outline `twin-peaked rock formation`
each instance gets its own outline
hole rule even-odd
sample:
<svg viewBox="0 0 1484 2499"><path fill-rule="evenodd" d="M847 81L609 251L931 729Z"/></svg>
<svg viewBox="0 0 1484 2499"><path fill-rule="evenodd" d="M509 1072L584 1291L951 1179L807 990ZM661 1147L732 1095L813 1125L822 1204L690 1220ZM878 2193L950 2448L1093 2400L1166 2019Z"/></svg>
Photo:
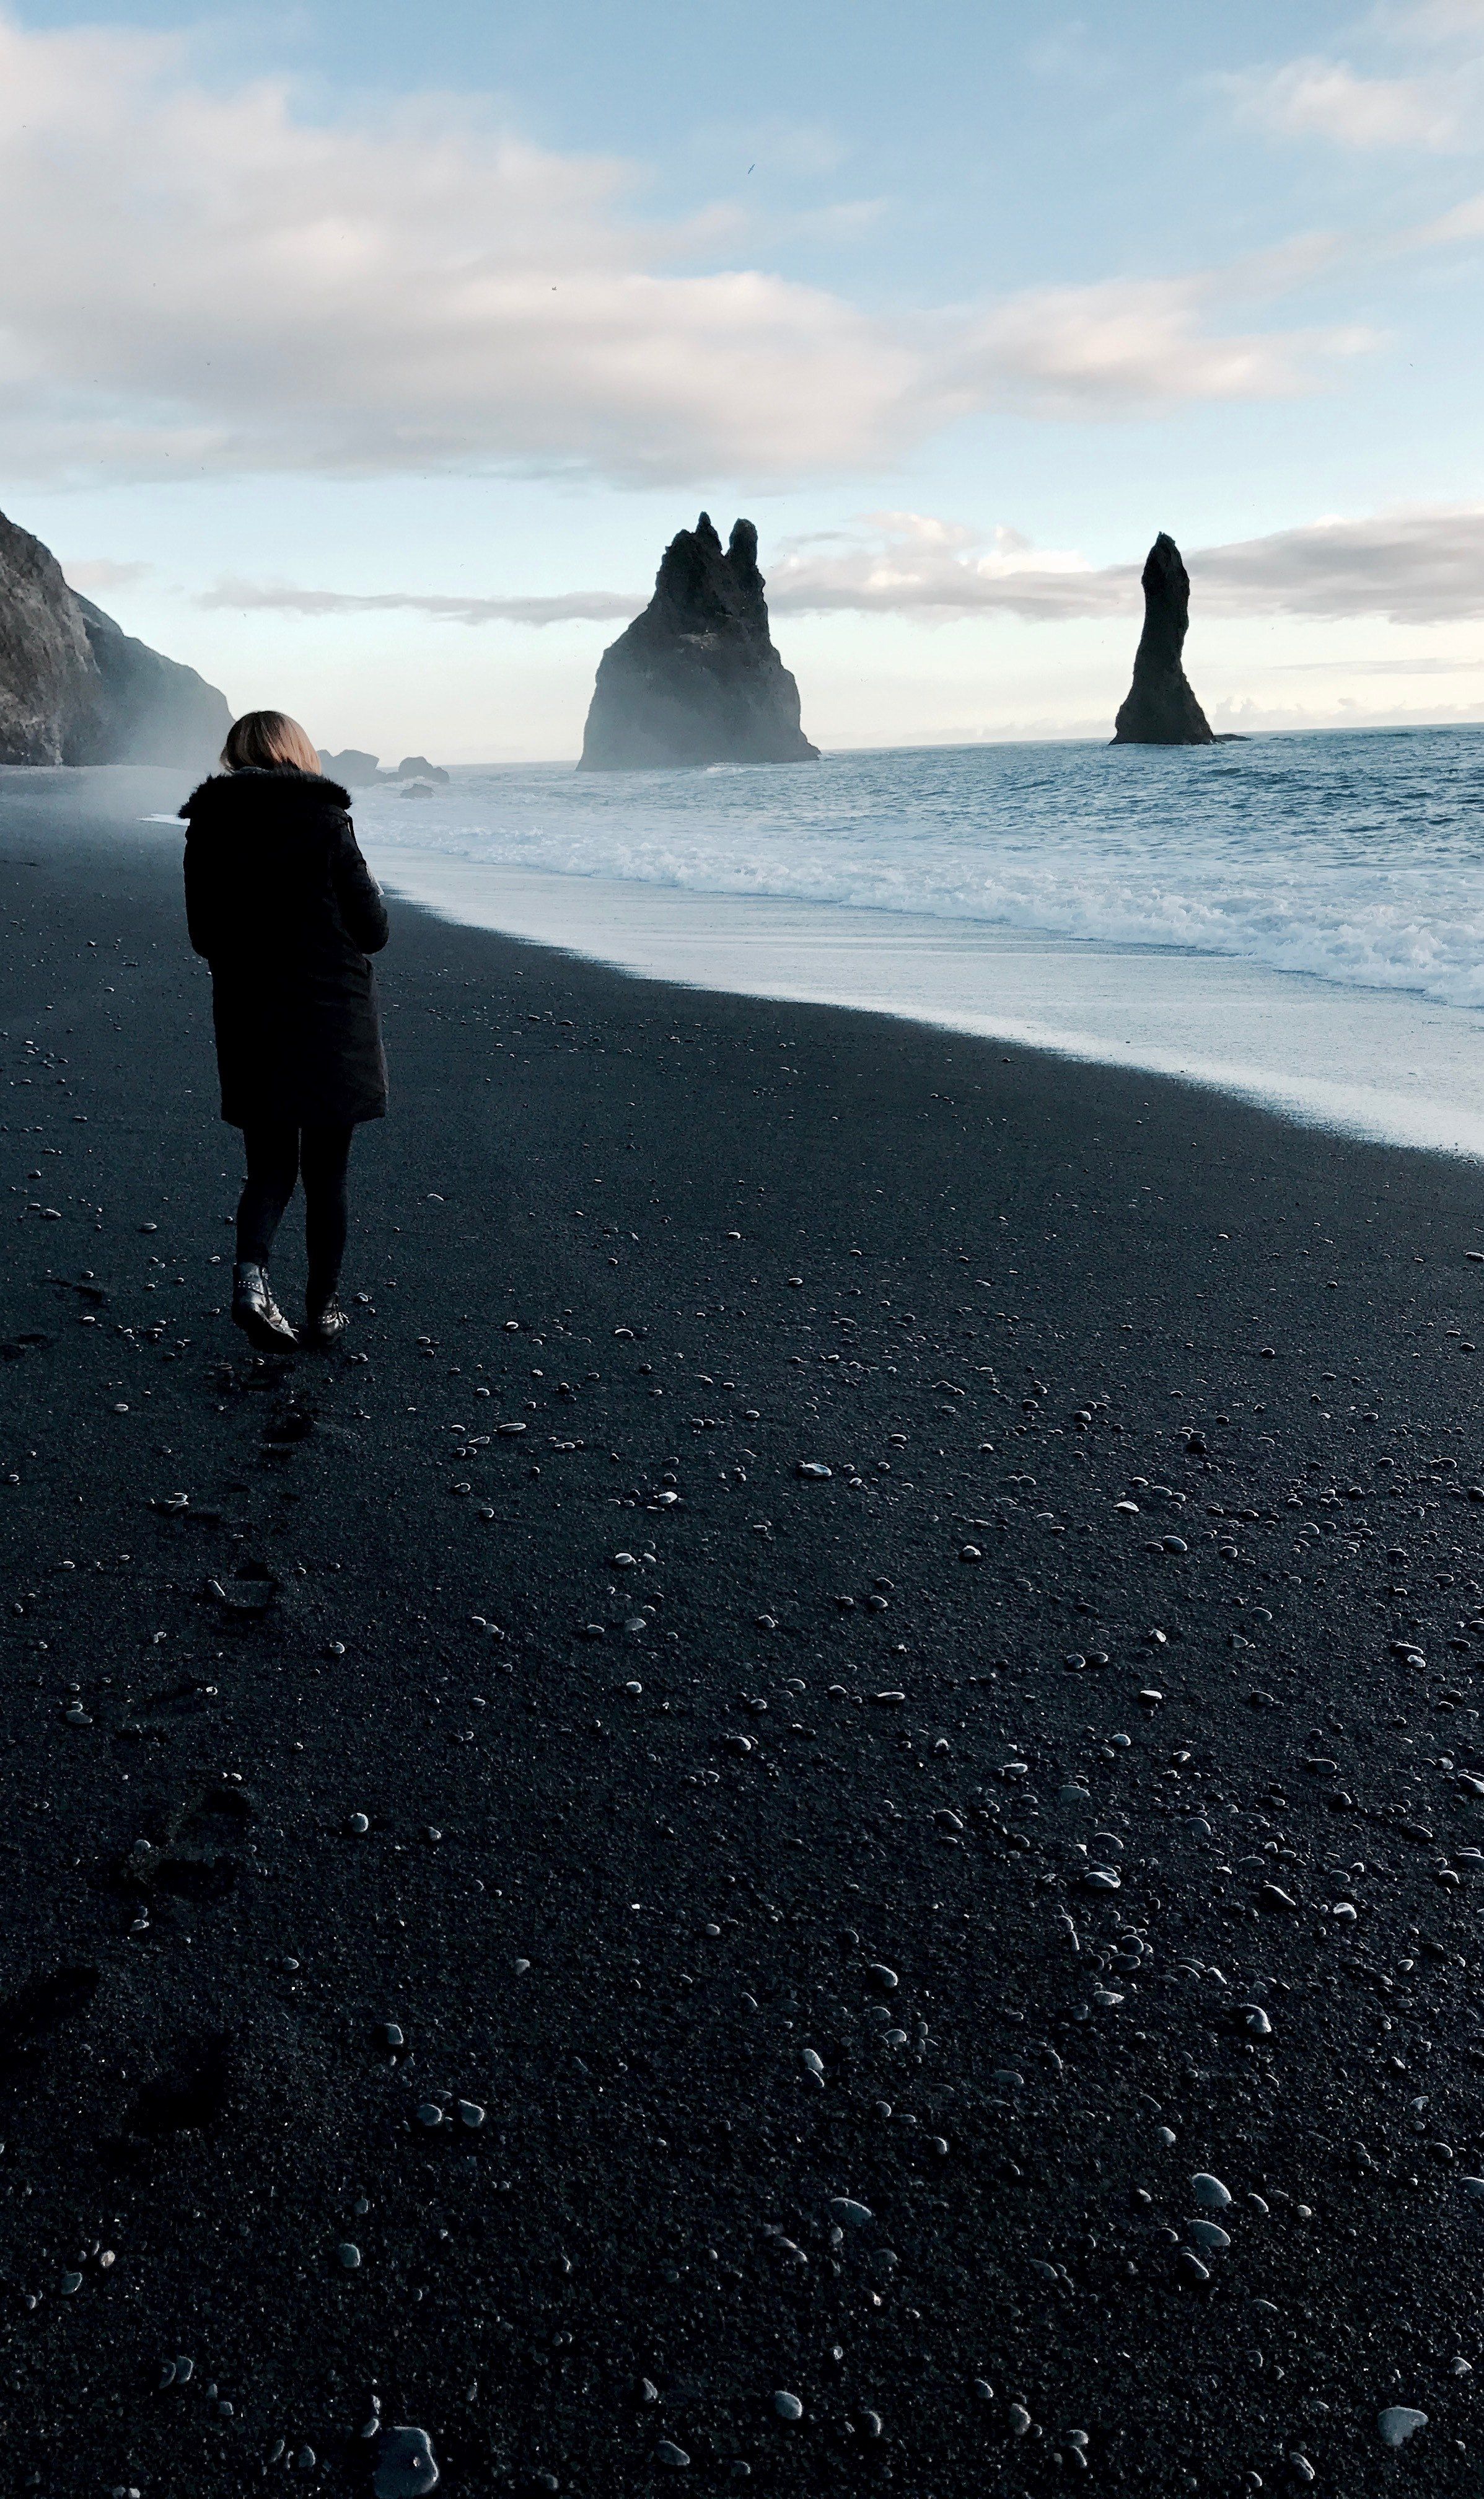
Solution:
<svg viewBox="0 0 1484 2499"><path fill-rule="evenodd" d="M604 654L597 670L579 768L592 770L817 760L819 751L802 734L798 690L772 643L754 524L739 518L725 551L709 516L702 511L694 531L681 531L665 550L650 604Z"/></svg>

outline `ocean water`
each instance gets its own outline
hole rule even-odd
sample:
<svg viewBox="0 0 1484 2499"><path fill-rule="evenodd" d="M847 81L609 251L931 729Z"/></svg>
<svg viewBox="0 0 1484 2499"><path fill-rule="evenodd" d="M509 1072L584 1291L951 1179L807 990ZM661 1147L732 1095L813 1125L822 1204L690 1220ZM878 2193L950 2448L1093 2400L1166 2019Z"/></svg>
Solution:
<svg viewBox="0 0 1484 2499"><path fill-rule="evenodd" d="M1116 943L1172 946L1363 986L1401 990L1452 1006L1484 1007L1484 728L1274 737L1190 751L1055 744L839 755L811 767L723 767L704 772L591 775L552 766L463 771L429 799L405 798L381 789L357 795L357 821L380 842L475 862L648 885L692 893L823 903Z"/></svg>
<svg viewBox="0 0 1484 2499"><path fill-rule="evenodd" d="M462 769L429 797L383 787L356 794L363 843L390 886L454 917L567 946L635 970L785 997L821 997L1189 1076L1336 1128L1484 1154L1484 727L1263 737L1206 749L1158 750L1068 743L841 754L811 765L584 776L564 765Z"/></svg>

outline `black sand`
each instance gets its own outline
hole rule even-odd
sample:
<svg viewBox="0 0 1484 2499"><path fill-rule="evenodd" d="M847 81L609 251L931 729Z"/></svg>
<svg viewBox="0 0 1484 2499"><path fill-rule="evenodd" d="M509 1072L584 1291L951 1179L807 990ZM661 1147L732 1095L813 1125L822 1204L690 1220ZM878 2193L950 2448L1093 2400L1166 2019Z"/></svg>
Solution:
<svg viewBox="0 0 1484 2499"><path fill-rule="evenodd" d="M369 1293L345 1356L261 1365L226 1323L238 1140L215 1120L207 981L185 950L174 839L128 821L179 795L161 775L10 774L0 780L4 955L3 1536L0 2381L7 2489L210 2499L271 2483L366 2488L371 2411L429 2431L448 2492L886 2485L911 2497L1113 2489L1475 2489L1484 2049L1478 1941L1484 1491L1474 1435L1480 1180L1468 1166L1328 1140L1204 1093L863 1017L672 990L398 910L384 969L395 1116L358 1141L350 1287ZM1225 2182L1230 2250L1196 2253L1194 2172ZM1399 2457L1376 2424L1398 2403L1428 2414ZM419 2103L486 2110L426 2130Z"/></svg>

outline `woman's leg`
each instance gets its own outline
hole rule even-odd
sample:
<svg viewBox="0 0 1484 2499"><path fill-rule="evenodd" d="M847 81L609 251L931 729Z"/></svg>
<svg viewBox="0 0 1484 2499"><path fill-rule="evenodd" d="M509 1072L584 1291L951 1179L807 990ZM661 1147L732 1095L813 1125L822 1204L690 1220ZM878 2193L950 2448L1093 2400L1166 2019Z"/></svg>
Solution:
<svg viewBox="0 0 1484 2499"><path fill-rule="evenodd" d="M263 1122L243 1128L247 1173L237 1213L237 1262L267 1265L277 1227L294 1189L299 1168L299 1135L296 1127L277 1122Z"/></svg>
<svg viewBox="0 0 1484 2499"><path fill-rule="evenodd" d="M305 1126L301 1142L301 1164L306 1199L306 1233L307 1259L306 1306L311 1315L322 1312L335 1296L348 1231L347 1170L353 1131L350 1126Z"/></svg>

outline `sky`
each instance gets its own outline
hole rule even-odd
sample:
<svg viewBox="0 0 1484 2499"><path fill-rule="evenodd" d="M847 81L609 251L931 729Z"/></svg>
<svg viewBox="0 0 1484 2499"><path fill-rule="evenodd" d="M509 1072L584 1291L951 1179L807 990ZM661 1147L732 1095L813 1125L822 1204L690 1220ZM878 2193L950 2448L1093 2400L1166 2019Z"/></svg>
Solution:
<svg viewBox="0 0 1484 2499"><path fill-rule="evenodd" d="M599 652L646 600L663 543L699 511L756 520L779 649L799 680L806 731L828 748L1107 734L1129 677L1144 553L1160 528L1182 545L1194 584L1187 669L1218 730L1484 719L1484 0L1382 0L1374 7L1114 0L1084 14L1018 1L615 0L311 0L216 15L170 0L0 4L0 509L53 547L73 584L246 707L289 708L321 743L456 763L574 758Z"/></svg>

